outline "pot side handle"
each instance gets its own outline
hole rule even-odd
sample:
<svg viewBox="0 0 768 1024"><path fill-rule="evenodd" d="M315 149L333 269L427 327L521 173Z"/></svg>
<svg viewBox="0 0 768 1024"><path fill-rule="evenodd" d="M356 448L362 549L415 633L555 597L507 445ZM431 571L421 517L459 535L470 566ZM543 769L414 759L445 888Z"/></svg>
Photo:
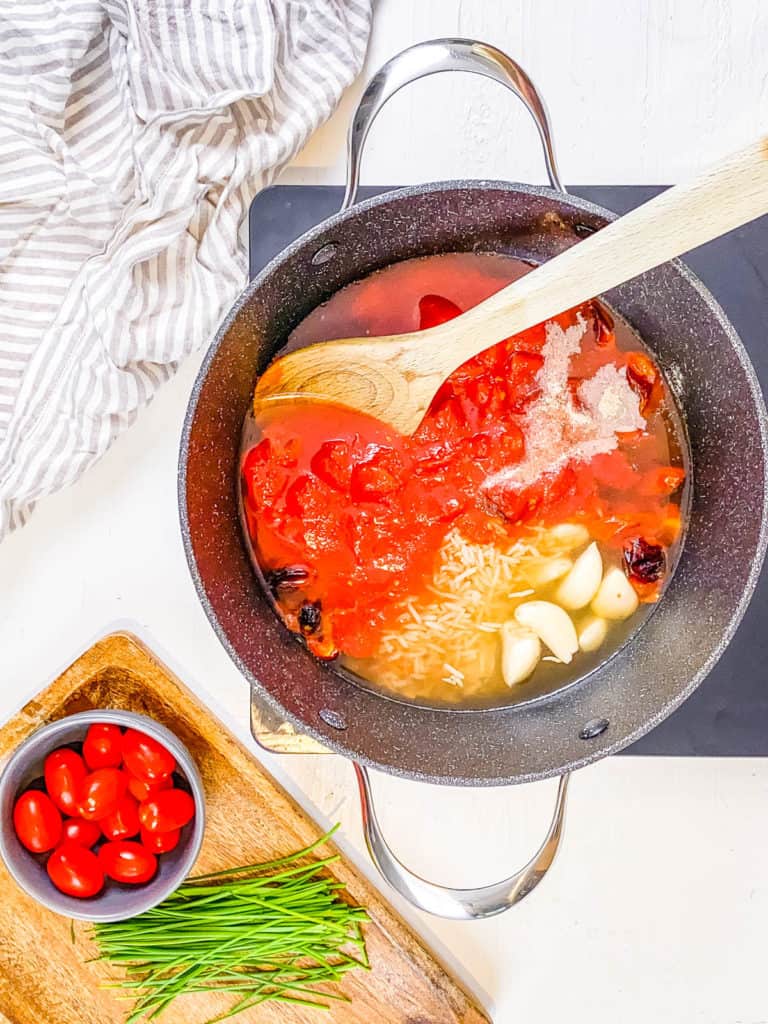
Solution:
<svg viewBox="0 0 768 1024"><path fill-rule="evenodd" d="M569 778L568 773L560 776L554 813L545 838L533 857L518 871L499 882L475 888L450 888L428 881L405 867L392 851L383 836L376 814L368 771L364 766L354 763L358 783L364 834L369 854L381 874L397 892L418 909L437 916L459 920L475 920L493 916L509 909L532 892L544 877L554 861L562 836Z"/></svg>
<svg viewBox="0 0 768 1024"><path fill-rule="evenodd" d="M446 71L466 71L490 78L509 88L524 104L536 124L542 145L548 178L552 188L562 193L566 192L559 175L548 113L544 101L524 69L501 50L480 41L456 38L445 38L422 42L404 50L389 60L371 79L363 93L349 127L347 146L347 174L346 189L341 209L345 210L354 204L358 188L361 158L369 130L379 111L393 95L406 85L430 75Z"/></svg>

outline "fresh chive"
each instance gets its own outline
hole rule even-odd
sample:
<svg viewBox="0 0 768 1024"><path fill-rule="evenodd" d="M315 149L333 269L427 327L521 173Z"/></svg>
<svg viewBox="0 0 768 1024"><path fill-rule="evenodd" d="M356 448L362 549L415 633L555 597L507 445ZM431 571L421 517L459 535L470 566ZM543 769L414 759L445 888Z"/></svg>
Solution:
<svg viewBox="0 0 768 1024"><path fill-rule="evenodd" d="M328 840L338 826L311 845L287 857L191 878L158 906L131 920L94 925L94 933L99 949L99 959L123 968L123 978L105 986L119 989L135 1002L125 1024L154 1019L179 995L197 992L229 993L236 998L232 1006L208 1024L216 1024L264 1001L278 1001L329 1010L329 1000L349 1001L345 995L320 986L338 983L349 970L370 968L361 924L369 919L364 909L350 905L339 897L344 886L324 873L339 855L300 863Z"/></svg>

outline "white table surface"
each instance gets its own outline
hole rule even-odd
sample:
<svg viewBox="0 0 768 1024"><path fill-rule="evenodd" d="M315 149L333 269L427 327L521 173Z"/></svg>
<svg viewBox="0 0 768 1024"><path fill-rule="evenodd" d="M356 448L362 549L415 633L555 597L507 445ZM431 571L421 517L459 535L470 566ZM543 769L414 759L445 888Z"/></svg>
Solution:
<svg viewBox="0 0 768 1024"><path fill-rule="evenodd" d="M768 760L626 758L605 760L574 778L563 854L534 896L506 915L481 923L453 923L425 917L392 900L475 992L496 1023L588 1021L592 1024L759 1024L768 1020L765 956L768 909ZM321 823L342 820L341 845L372 876L363 845L350 765L335 756L273 759L256 750L248 731L248 689L214 636L197 600L184 559L177 520L176 463L181 421L200 358L191 359L98 466L73 488L41 503L30 524L0 546L0 719L9 716L92 641L118 624L137 630L252 749ZM522 62L545 93L553 117L564 179L573 183L655 183L673 181L768 125L768 12L760 0L667 0L651 3L604 0L380 0L367 73L399 49L421 39L444 35L475 36L497 44ZM474 175L544 180L532 128L503 89L475 77L452 75L420 83L396 97L373 131L363 179L378 184ZM497 879L529 857L551 812L555 783L483 791L434 788L377 775L375 782L383 823L405 861L445 884L476 884ZM358 88L286 173L284 180L339 183L343 177L343 134Z"/></svg>

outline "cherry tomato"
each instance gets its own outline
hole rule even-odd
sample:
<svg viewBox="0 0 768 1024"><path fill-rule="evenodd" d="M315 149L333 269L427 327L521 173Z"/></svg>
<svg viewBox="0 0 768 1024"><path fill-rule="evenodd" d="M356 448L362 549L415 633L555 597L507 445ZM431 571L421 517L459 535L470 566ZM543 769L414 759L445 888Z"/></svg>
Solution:
<svg viewBox="0 0 768 1024"><path fill-rule="evenodd" d="M195 808L193 799L186 791L174 788L162 791L156 794L139 806L139 818L142 826L149 832L164 832L182 828L194 817Z"/></svg>
<svg viewBox="0 0 768 1024"><path fill-rule="evenodd" d="M82 845L70 841L62 844L49 858L46 866L48 874L56 888L68 895L80 898L87 898L97 895L102 889L104 882L104 874L96 854Z"/></svg>
<svg viewBox="0 0 768 1024"><path fill-rule="evenodd" d="M173 784L173 780L170 775L156 782L149 783L137 778L133 776L129 776L128 785L129 792L141 803L156 793L164 789L172 788Z"/></svg>
<svg viewBox="0 0 768 1024"><path fill-rule="evenodd" d="M71 749L62 748L49 754L45 761L44 771L46 791L58 809L65 815L76 815L78 795L87 773L86 766L82 758Z"/></svg>
<svg viewBox="0 0 768 1024"><path fill-rule="evenodd" d="M78 805L79 815L89 821L98 820L115 811L119 802L126 792L128 779L126 773L115 768L100 768L87 775L80 791Z"/></svg>
<svg viewBox="0 0 768 1024"><path fill-rule="evenodd" d="M102 836L101 830L96 822L78 817L66 819L63 824L62 837L64 842L71 842L89 848L93 846Z"/></svg>
<svg viewBox="0 0 768 1024"><path fill-rule="evenodd" d="M16 802L13 813L14 828L21 843L32 853L43 853L53 848L60 840L62 829L62 820L59 811L46 793L35 790L27 790Z"/></svg>
<svg viewBox="0 0 768 1024"><path fill-rule="evenodd" d="M125 766L132 775L146 782L153 783L170 775L174 770L176 765L174 757L169 751L153 738L136 730L128 729L123 737L122 748L123 758Z"/></svg>
<svg viewBox="0 0 768 1024"><path fill-rule="evenodd" d="M106 875L116 881L132 884L141 884L150 880L157 871L157 857L138 842L132 841L106 842L100 849L98 854L101 867Z"/></svg>
<svg viewBox="0 0 768 1024"><path fill-rule="evenodd" d="M130 793L126 793L119 801L114 811L101 818L99 822L101 830L106 838L110 840L126 839L138 834L140 827L138 812L138 801Z"/></svg>
<svg viewBox="0 0 768 1024"><path fill-rule="evenodd" d="M150 832L142 826L140 833L140 840L143 846L154 854L161 854L169 852L177 846L180 838L180 829L174 829L164 832Z"/></svg>
<svg viewBox="0 0 768 1024"><path fill-rule="evenodd" d="M100 768L117 768L121 766L122 760L122 734L120 728L112 724L92 724L89 729L83 747L83 756L88 767L92 770Z"/></svg>

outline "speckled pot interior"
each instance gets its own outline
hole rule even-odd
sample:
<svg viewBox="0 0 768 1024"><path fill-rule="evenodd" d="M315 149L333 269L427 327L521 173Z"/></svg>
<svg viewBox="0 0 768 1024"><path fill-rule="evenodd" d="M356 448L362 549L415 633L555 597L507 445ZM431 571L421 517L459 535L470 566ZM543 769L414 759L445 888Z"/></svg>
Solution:
<svg viewBox="0 0 768 1024"><path fill-rule="evenodd" d="M624 747L672 712L700 683L730 641L752 593L765 550L766 470L766 413L760 389L744 348L714 299L681 263L668 264L611 292L607 298L639 332L656 355L684 411L694 468L694 491L689 532L679 566L659 607L630 643L586 680L536 703L482 711L440 710L407 705L360 688L314 660L277 621L253 572L241 538L236 496L236 467L241 428L256 378L291 330L314 307L344 285L396 260L447 251L494 251L536 261L546 260L613 217L585 201L538 188L494 182L450 182L389 192L330 219L287 248L245 290L215 338L193 390L182 441L179 482L180 513L187 555L200 598L216 633L248 681L297 726L349 757L397 774L439 782L482 785L529 781L572 769Z"/></svg>

